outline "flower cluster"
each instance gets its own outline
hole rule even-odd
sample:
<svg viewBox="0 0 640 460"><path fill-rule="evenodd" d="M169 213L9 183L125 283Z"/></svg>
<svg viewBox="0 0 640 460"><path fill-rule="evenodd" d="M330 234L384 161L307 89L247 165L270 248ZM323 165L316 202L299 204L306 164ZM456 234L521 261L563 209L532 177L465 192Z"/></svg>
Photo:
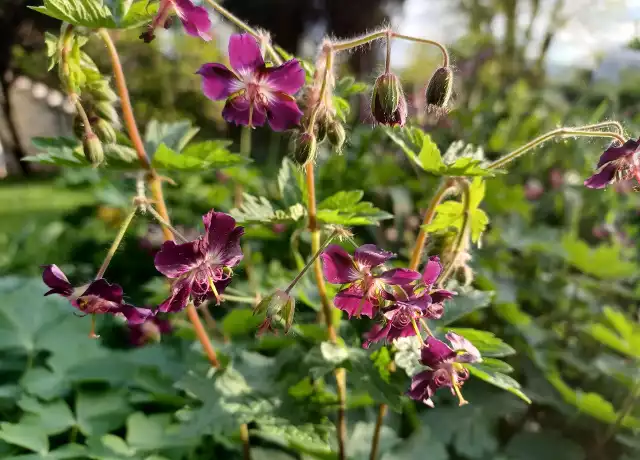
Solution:
<svg viewBox="0 0 640 460"><path fill-rule="evenodd" d="M101 277L87 285L75 288L71 285L66 276L56 265L43 266L43 281L51 289L44 295L57 294L69 299L71 305L86 315L107 314L124 317L131 328L132 343L139 344L158 337L170 330L170 324L165 320L157 317L157 313L182 311L191 301L196 307L211 298L215 298L217 302L221 300L220 296L231 281L234 267L241 261L243 256L240 245L240 238L244 232L243 227L236 226L236 221L230 215L212 210L203 216L205 234L179 245L172 241L165 242L155 256L155 265L158 271L171 280L172 284L169 297L154 310L147 308L139 308L124 302L122 287L116 284L111 284Z"/></svg>
<svg viewBox="0 0 640 460"><path fill-rule="evenodd" d="M389 342L402 337L417 336L422 343L421 328L427 332L428 336L422 347L422 363L432 369L415 376L408 394L413 398L432 406L431 397L437 388L448 385L464 404L459 388L468 376L468 371L460 364L474 362L481 360L478 350L469 342L455 333L446 334L452 348L433 337L426 321L441 319L445 309L444 302L454 296L454 292L437 287L436 283L443 269L438 256L430 257L422 273L403 268L386 269L383 265L395 255L371 244L367 244L357 248L352 255L339 245L329 245L320 256L325 277L329 283L343 285L333 301L336 307L347 312L349 318L364 316L380 319L366 335L363 345L366 349L374 342L384 341Z"/></svg>

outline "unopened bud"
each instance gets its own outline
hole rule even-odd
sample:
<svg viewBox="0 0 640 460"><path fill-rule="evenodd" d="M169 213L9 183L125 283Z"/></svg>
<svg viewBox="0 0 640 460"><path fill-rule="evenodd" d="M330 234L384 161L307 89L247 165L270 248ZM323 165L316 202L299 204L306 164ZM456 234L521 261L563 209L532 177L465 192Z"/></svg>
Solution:
<svg viewBox="0 0 640 460"><path fill-rule="evenodd" d="M318 116L315 128L315 133L317 138L317 142L322 142L326 138L328 131L329 126L332 120L325 114Z"/></svg>
<svg viewBox="0 0 640 460"><path fill-rule="evenodd" d="M336 150L340 151L345 143L346 137L346 133L342 123L337 120L334 120L328 125L327 136L330 143Z"/></svg>
<svg viewBox="0 0 640 460"><path fill-rule="evenodd" d="M440 67L435 71L428 84L425 95L427 107L430 110L446 109L448 103L451 97L453 84L453 72L450 67Z"/></svg>
<svg viewBox="0 0 640 460"><path fill-rule="evenodd" d="M109 81L105 79L99 79L99 80L92 82L88 85L92 96L96 101L104 101L113 103L118 100L118 97L111 87Z"/></svg>
<svg viewBox="0 0 640 460"><path fill-rule="evenodd" d="M115 130L111 124L103 119L101 118L92 126L95 133L103 143L110 144L115 143L117 139L117 135Z"/></svg>
<svg viewBox="0 0 640 460"><path fill-rule="evenodd" d="M274 319L283 321L285 333L289 330L293 322L295 310L295 299L283 290L276 290L276 291L264 298L253 310L254 315L257 314L265 314L266 318L264 324L272 325Z"/></svg>
<svg viewBox="0 0 640 460"><path fill-rule="evenodd" d="M378 77L374 85L371 103L371 110L375 120L379 123L392 126L403 126L406 120L407 114L407 107L406 102L399 79L393 73L386 73Z"/></svg>
<svg viewBox="0 0 640 460"><path fill-rule="evenodd" d="M300 165L304 166L315 160L317 148L317 141L315 135L311 133L304 132L294 139L293 157L295 162Z"/></svg>
<svg viewBox="0 0 640 460"><path fill-rule="evenodd" d="M87 160L94 166L98 166L103 162L104 158L104 154L101 142L94 132L90 132L85 135L83 141L83 148L84 154Z"/></svg>
<svg viewBox="0 0 640 460"><path fill-rule="evenodd" d="M120 120L117 111L110 102L104 101L100 101L95 104L95 110L99 117L104 119L113 124L118 124Z"/></svg>
<svg viewBox="0 0 640 460"><path fill-rule="evenodd" d="M73 131L75 136L79 139L83 139L85 134L85 127L83 122L81 118L80 117L76 117L73 122Z"/></svg>

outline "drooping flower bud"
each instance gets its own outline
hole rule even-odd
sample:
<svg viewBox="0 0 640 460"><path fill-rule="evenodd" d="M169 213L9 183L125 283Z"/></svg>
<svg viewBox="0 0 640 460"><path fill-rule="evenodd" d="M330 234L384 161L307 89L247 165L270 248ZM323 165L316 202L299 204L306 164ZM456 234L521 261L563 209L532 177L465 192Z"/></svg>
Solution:
<svg viewBox="0 0 640 460"><path fill-rule="evenodd" d="M323 115L319 115L316 122L315 131L317 142L322 142L326 137L328 133L329 126L332 121L330 117L325 114L321 114Z"/></svg>
<svg viewBox="0 0 640 460"><path fill-rule="evenodd" d="M108 80L103 78L92 82L88 84L88 88L91 95L95 100L100 101L105 101L113 103L118 100L118 96L112 89Z"/></svg>
<svg viewBox="0 0 640 460"><path fill-rule="evenodd" d="M317 149L317 141L315 135L311 133L304 132L294 139L293 157L295 162L300 165L304 166L315 160Z"/></svg>
<svg viewBox="0 0 640 460"><path fill-rule="evenodd" d="M94 166L99 166L103 162L104 158L104 154L101 142L95 133L91 132L86 134L83 139L83 148L84 154L87 160Z"/></svg>
<svg viewBox="0 0 640 460"><path fill-rule="evenodd" d="M393 73L385 73L378 77L374 85L371 103L371 110L375 120L379 123L391 126L403 126L406 120L407 114L407 107L406 102L399 79Z"/></svg>
<svg viewBox="0 0 640 460"><path fill-rule="evenodd" d="M428 110L446 110L449 101L451 97L453 84L453 72L450 67L439 67L434 73L431 78L427 87L425 95L427 107Z"/></svg>
<svg viewBox="0 0 640 460"><path fill-rule="evenodd" d="M328 127L327 133L327 137L330 143L336 150L340 151L345 143L346 137L346 133L344 128L342 124L337 120L333 120Z"/></svg>
<svg viewBox="0 0 640 460"><path fill-rule="evenodd" d="M104 119L113 124L118 124L120 121L117 111L112 104L106 101L100 101L95 104L94 108L96 112L99 117Z"/></svg>
<svg viewBox="0 0 640 460"><path fill-rule="evenodd" d="M79 139L83 139L83 138L85 134L85 129L84 124L81 118L80 117L76 117L73 122L73 131L75 136Z"/></svg>
<svg viewBox="0 0 640 460"><path fill-rule="evenodd" d="M259 314L265 314L265 320L262 324L270 330L274 320L283 321L285 334L287 333L293 323L295 308L295 299L284 291L278 289L263 299L253 310L254 315Z"/></svg>
<svg viewBox="0 0 640 460"><path fill-rule="evenodd" d="M101 141L107 144L111 144L116 142L117 138L116 131L110 123L103 119L98 119L98 121L93 124L93 129L96 134Z"/></svg>

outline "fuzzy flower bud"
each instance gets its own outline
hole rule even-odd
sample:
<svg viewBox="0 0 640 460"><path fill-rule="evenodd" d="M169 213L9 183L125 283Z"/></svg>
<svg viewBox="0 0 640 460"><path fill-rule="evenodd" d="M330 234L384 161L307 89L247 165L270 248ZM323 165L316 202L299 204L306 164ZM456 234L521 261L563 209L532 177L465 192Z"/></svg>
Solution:
<svg viewBox="0 0 640 460"><path fill-rule="evenodd" d="M271 329L272 320L282 320L284 323L284 330L286 334L292 325L295 311L295 299L284 291L279 289L263 299L253 310L253 314L265 314L265 320L261 325L260 330Z"/></svg>
<svg viewBox="0 0 640 460"><path fill-rule="evenodd" d="M451 97L453 84L453 72L450 67L439 67L434 73L431 78L427 87L425 95L427 107L430 110L446 109L448 103Z"/></svg>
<svg viewBox="0 0 640 460"><path fill-rule="evenodd" d="M117 101L118 97L111 87L109 81L106 79L100 79L95 81L88 84L89 91L94 99L98 101L104 101L113 103Z"/></svg>
<svg viewBox="0 0 640 460"><path fill-rule="evenodd" d="M90 132L85 135L83 141L83 148L84 154L87 160L94 166L99 166L103 162L104 158L104 154L101 142L94 132Z"/></svg>
<svg viewBox="0 0 640 460"><path fill-rule="evenodd" d="M340 151L345 143L346 137L346 133L342 123L336 120L332 120L328 127L327 134L328 139L330 143L336 150Z"/></svg>
<svg viewBox="0 0 640 460"><path fill-rule="evenodd" d="M305 132L301 134L294 140L293 157L295 162L300 165L304 166L315 160L317 148L317 141L314 134Z"/></svg>
<svg viewBox="0 0 640 460"><path fill-rule="evenodd" d="M110 102L104 101L100 101L95 104L94 108L97 114L100 118L104 119L113 124L119 123L119 117L117 111Z"/></svg>
<svg viewBox="0 0 640 460"><path fill-rule="evenodd" d="M393 73L385 73L378 77L374 85L371 103L371 111L376 121L382 124L393 126L397 125L403 126L406 120L407 114L407 106L406 102L399 79Z"/></svg>
<svg viewBox="0 0 640 460"><path fill-rule="evenodd" d="M97 123L94 123L92 127L94 131L101 141L107 144L111 144L115 143L117 138L116 131L110 123L103 119L98 119Z"/></svg>

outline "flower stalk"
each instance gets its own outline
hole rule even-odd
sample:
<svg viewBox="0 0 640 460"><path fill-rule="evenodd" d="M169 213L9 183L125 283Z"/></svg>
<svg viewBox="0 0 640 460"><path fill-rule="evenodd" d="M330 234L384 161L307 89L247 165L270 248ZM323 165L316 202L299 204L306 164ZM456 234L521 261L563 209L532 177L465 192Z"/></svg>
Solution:
<svg viewBox="0 0 640 460"><path fill-rule="evenodd" d="M471 220L470 215L471 200L470 199L470 187L469 182L465 179L458 179L457 183L461 190L463 210L461 227L458 233L451 252L451 257L448 265L442 272L437 281L438 286L443 286L448 277L452 274L469 233Z"/></svg>
<svg viewBox="0 0 640 460"><path fill-rule="evenodd" d="M138 208L134 208L127 216L124 220L120 227L119 231L111 245L104 260L97 273L95 279L99 279L103 277L114 255L121 243L124 236L136 213L137 209Z"/></svg>
<svg viewBox="0 0 640 460"><path fill-rule="evenodd" d="M296 276L285 290L284 292L289 294L293 288L315 262L324 250L339 233L337 230L334 230L320 247L318 251L316 251L312 257L302 269Z"/></svg>

